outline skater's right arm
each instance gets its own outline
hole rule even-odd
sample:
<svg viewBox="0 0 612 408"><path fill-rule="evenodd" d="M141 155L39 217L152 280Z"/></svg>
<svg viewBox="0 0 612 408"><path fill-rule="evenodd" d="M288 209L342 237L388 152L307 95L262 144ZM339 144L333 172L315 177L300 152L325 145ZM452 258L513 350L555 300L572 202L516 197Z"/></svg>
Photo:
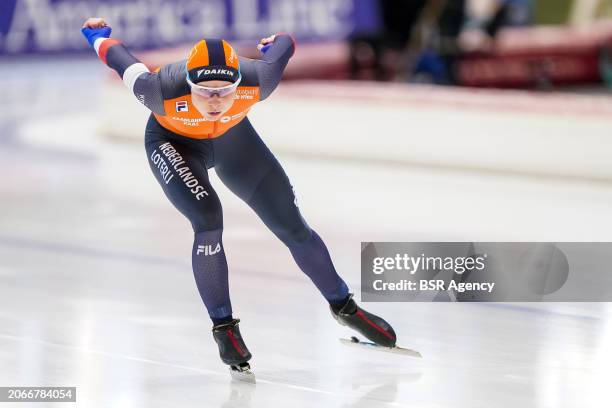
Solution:
<svg viewBox="0 0 612 408"><path fill-rule="evenodd" d="M151 73L148 68L128 51L125 46L115 39L110 39L111 28L103 18L90 18L84 23L81 31L100 58L105 64L117 72L128 89L133 92L137 99L153 112L161 115L165 115L164 103L160 78L158 73Z"/></svg>

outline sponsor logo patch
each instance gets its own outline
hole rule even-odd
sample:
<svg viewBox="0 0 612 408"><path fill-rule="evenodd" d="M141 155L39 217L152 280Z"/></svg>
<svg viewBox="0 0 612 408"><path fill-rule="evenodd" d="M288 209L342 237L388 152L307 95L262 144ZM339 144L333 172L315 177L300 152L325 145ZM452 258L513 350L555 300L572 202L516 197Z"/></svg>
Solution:
<svg viewBox="0 0 612 408"><path fill-rule="evenodd" d="M187 101L176 101L176 112L188 112L189 110L188 106Z"/></svg>
<svg viewBox="0 0 612 408"><path fill-rule="evenodd" d="M217 243L216 246L210 245L198 245L196 253L196 255L200 255L203 252L204 256L209 256L214 255L220 252L221 246L220 248L220 243Z"/></svg>
<svg viewBox="0 0 612 408"><path fill-rule="evenodd" d="M198 77L212 75L228 75L232 77L234 76L234 72L230 70L224 69L202 69L198 71L197 72Z"/></svg>

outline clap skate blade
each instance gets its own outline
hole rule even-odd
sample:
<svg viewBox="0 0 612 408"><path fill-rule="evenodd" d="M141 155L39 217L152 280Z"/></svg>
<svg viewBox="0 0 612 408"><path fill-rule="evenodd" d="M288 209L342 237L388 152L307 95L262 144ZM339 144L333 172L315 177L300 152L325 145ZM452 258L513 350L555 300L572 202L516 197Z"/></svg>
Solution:
<svg viewBox="0 0 612 408"><path fill-rule="evenodd" d="M387 352L405 355L418 358L422 358L422 355L417 351L397 346L391 347L386 347L378 345L374 343L360 340L357 337L353 336L350 339L340 338L340 342L345 345L355 347Z"/></svg>
<svg viewBox="0 0 612 408"><path fill-rule="evenodd" d="M251 370L249 363L243 363L239 365L233 365L229 367L230 373L233 379L239 381L251 383L256 383L255 374Z"/></svg>

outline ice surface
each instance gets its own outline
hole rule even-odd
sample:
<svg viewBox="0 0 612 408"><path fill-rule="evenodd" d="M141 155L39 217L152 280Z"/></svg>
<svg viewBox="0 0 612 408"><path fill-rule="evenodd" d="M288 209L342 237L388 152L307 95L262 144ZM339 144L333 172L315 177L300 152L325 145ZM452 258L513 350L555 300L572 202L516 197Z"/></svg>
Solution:
<svg viewBox="0 0 612 408"><path fill-rule="evenodd" d="M421 351L423 360L384 353L360 351L340 345L338 338L353 334L336 324L313 285L299 272L287 251L244 204L230 194L212 173L212 180L224 204L225 246L230 266L230 283L235 314L242 319L241 330L254 356L252 363L258 381L256 385L232 382L226 368L219 360L208 322L190 271L191 231L188 223L167 201L151 175L142 146L114 144L97 135L95 93L100 69L89 61L70 60L47 65L36 61L35 67L47 67L35 88L27 88L33 64L12 63L2 68L0 85L10 98L2 98L0 158L0 386L77 386L77 407L149 408L154 407L495 407L602 407L608 400L609 367L612 362L612 307L608 304L508 304L382 303L365 305L393 323L401 345ZM280 156L295 187L304 216L326 241L339 271L358 292L360 241L404 240L547 241L612 239L612 187L606 184L506 176L404 166L387 166ZM28 107L27 89L37 94Z"/></svg>

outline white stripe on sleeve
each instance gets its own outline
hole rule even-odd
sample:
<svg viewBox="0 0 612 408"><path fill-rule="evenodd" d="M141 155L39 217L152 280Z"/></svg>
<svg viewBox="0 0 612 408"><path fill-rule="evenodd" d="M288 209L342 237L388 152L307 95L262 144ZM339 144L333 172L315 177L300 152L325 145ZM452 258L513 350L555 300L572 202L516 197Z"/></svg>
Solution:
<svg viewBox="0 0 612 408"><path fill-rule="evenodd" d="M150 72L148 68L142 63L134 63L127 68L124 72L122 78L124 83L128 89L133 92L134 85L137 79L141 74Z"/></svg>
<svg viewBox="0 0 612 408"><path fill-rule="evenodd" d="M102 43L103 42L109 38L100 37L94 41L94 45L93 45L96 52L99 56L99 49Z"/></svg>

